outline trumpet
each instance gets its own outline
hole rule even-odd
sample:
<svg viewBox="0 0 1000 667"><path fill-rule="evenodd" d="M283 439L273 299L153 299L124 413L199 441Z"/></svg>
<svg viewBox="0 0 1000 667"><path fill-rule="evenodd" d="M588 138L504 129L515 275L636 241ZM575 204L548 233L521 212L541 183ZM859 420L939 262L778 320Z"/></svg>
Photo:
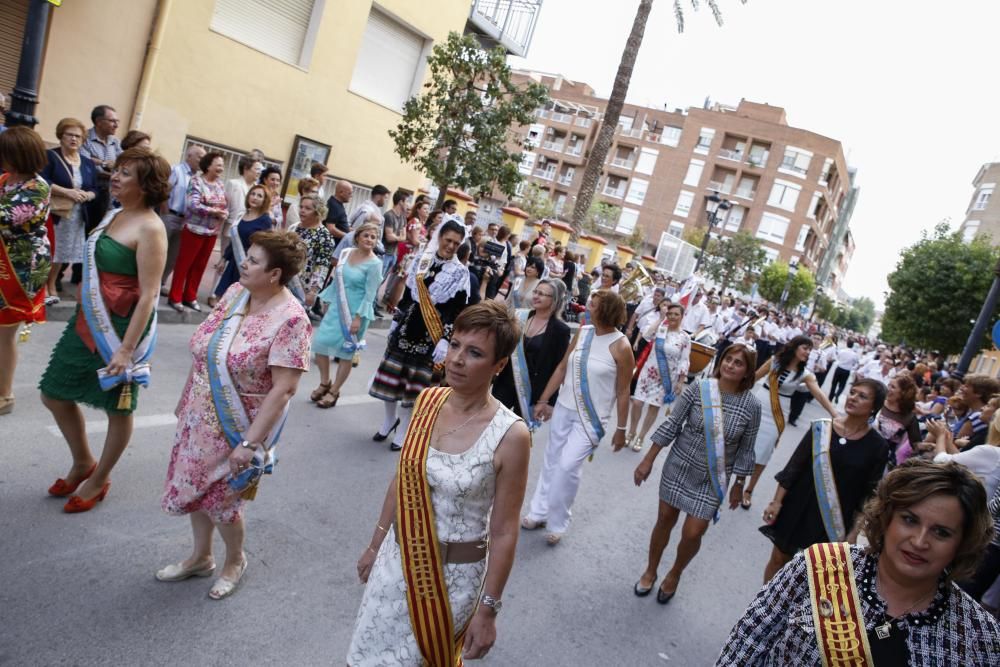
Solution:
<svg viewBox="0 0 1000 667"><path fill-rule="evenodd" d="M627 303L632 303L641 300L645 295L645 290L653 288L655 283L645 266L637 262L629 275L621 284L619 288L619 296Z"/></svg>

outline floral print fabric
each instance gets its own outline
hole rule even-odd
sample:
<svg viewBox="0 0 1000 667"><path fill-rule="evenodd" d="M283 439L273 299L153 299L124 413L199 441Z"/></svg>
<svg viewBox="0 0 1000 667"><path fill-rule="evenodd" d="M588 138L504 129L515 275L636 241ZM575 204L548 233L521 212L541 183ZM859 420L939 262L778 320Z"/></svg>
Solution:
<svg viewBox="0 0 1000 667"><path fill-rule="evenodd" d="M33 300L46 283L50 264L50 251L45 224L49 211L50 187L41 177L35 177L22 182L10 183L8 175L0 176L0 240L3 244L15 276L29 299ZM27 319L13 312L0 294L0 323L12 324Z"/></svg>

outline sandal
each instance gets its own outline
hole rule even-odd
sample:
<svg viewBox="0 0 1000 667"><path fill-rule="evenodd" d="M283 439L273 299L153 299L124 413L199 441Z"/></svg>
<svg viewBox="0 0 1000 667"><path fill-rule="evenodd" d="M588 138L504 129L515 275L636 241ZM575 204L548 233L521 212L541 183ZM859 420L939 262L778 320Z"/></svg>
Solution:
<svg viewBox="0 0 1000 667"><path fill-rule="evenodd" d="M752 490L745 490L743 494L743 498L740 504L743 510L750 510L752 503Z"/></svg>
<svg viewBox="0 0 1000 667"><path fill-rule="evenodd" d="M328 409L334 407L337 403L339 399L340 393L338 392L335 394L331 392L327 392L316 404L319 408Z"/></svg>
<svg viewBox="0 0 1000 667"><path fill-rule="evenodd" d="M643 438L636 436L631 442L631 447L632 451L637 452L641 452L643 445Z"/></svg>
<svg viewBox="0 0 1000 667"><path fill-rule="evenodd" d="M0 415L10 414L14 410L15 399L13 395L0 398Z"/></svg>
<svg viewBox="0 0 1000 667"><path fill-rule="evenodd" d="M528 530L535 530L544 527L546 522L544 521L537 521L525 516L521 521L521 528Z"/></svg>
<svg viewBox="0 0 1000 667"><path fill-rule="evenodd" d="M310 399L312 402L316 402L323 398L328 392L332 386L332 381L330 381L325 383L321 382L317 388L310 395Z"/></svg>

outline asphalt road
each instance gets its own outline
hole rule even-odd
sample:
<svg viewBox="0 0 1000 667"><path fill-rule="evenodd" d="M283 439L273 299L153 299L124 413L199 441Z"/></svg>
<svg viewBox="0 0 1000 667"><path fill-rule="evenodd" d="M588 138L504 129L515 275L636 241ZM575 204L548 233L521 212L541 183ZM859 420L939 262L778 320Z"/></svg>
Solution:
<svg viewBox="0 0 1000 667"><path fill-rule="evenodd" d="M69 469L69 454L50 416L38 400L35 385L64 323L37 326L16 370L16 412L0 419L0 623L0 665L343 665L362 591L355 573L355 561L366 547L397 457L371 438L382 419L382 405L366 396L366 387L384 346L385 331L372 331L362 364L353 373L337 407L326 412L309 404L308 395L319 381L315 369L304 377L283 435L281 464L248 510L248 572L236 596L220 603L207 599L210 578L164 585L152 577L158 567L185 558L190 548L190 523L158 509L174 428L173 410L190 366L186 343L195 327L181 323L161 327L152 388L141 393L133 441L115 471L109 498L89 514L67 515L45 489ZM540 532L523 533L498 624L498 643L483 663L495 665L711 665L734 622L759 588L770 543L757 532L761 511L774 490L773 474L786 462L808 419L821 411L811 403L799 425L786 433L757 492L753 510L724 511L720 522L710 528L673 601L666 607L633 595L631 588L644 567L649 531L656 515L659 466L643 488L634 487L631 474L641 455L627 450L614 454L606 442L585 469L570 531L558 547L547 547ZM528 493L533 492L546 440L546 428L535 435ZM100 412L86 411L94 451L100 450L105 420ZM672 562L673 542L664 556L661 577ZM217 537L217 558L225 552Z"/></svg>

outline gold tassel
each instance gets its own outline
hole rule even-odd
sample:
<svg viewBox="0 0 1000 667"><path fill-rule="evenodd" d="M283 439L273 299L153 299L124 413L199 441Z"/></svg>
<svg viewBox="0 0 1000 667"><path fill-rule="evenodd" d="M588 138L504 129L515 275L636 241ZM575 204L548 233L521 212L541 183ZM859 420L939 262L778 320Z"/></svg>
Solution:
<svg viewBox="0 0 1000 667"><path fill-rule="evenodd" d="M360 351L355 351L352 360L352 368L357 368L360 363L360 357L361 359Z"/></svg>
<svg viewBox="0 0 1000 667"><path fill-rule="evenodd" d="M18 343L26 343L29 341L31 332L31 323L26 323L19 333L18 336Z"/></svg>
<svg viewBox="0 0 1000 667"><path fill-rule="evenodd" d="M117 407L118 410L131 410L132 390L132 383L126 383L120 395Z"/></svg>
<svg viewBox="0 0 1000 667"><path fill-rule="evenodd" d="M258 476L241 492L240 497L245 500L251 501L255 499L259 483L261 477Z"/></svg>

